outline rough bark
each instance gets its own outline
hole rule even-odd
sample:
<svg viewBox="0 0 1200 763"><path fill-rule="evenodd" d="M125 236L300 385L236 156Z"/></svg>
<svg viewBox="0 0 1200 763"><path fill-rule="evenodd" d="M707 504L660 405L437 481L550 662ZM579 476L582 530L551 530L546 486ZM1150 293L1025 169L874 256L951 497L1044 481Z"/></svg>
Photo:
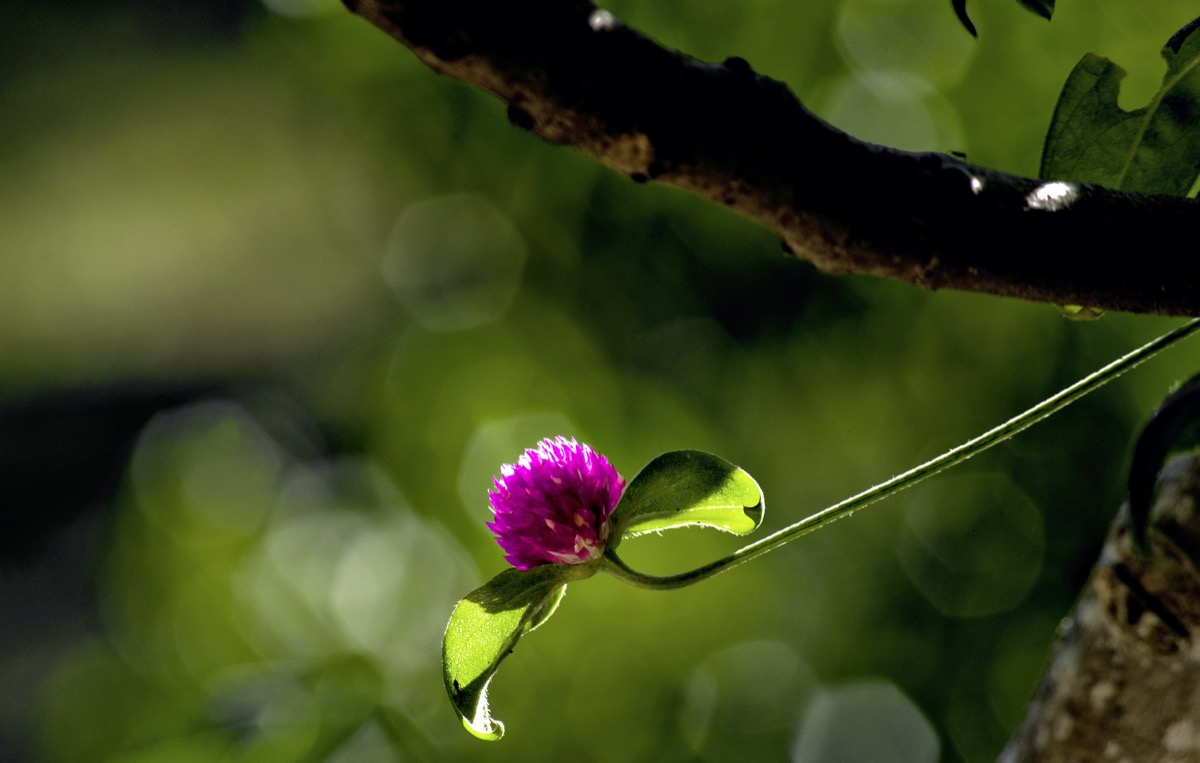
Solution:
<svg viewBox="0 0 1200 763"><path fill-rule="evenodd" d="M945 154L905 152L858 141L812 115L783 84L755 73L743 59L704 63L663 48L585 0L344 0L347 6L403 43L432 69L489 91L506 101L509 121L554 143L574 146L636 181L667 182L737 210L782 235L785 249L831 273L863 273L892 278L926 288L954 288L1040 301L1138 312L1183 315L1200 315L1200 261L1187 243L1200 227L1200 203L1180 198L1129 194L1087 185L1056 186L979 167Z"/></svg>
<svg viewBox="0 0 1200 763"><path fill-rule="evenodd" d="M1149 559L1133 549L1124 512L1117 520L1077 609L1062 627L1053 660L1023 722L999 760L1003 763L1062 763L1084 761L1191 763L1200 761L1200 456L1174 459L1161 475L1150 531L1152 555Z"/></svg>

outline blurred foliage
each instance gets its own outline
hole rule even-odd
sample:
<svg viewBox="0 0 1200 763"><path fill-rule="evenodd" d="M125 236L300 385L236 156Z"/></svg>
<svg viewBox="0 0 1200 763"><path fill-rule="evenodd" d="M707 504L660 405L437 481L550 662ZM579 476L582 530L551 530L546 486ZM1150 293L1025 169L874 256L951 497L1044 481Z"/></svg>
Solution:
<svg viewBox="0 0 1200 763"><path fill-rule="evenodd" d="M1129 434L1173 382L1195 371L1200 349L1186 345L965 468L705 584L671 594L634 590L602 576L576 588L552 625L524 639L491 696L512 730L500 744L484 746L462 732L440 684L439 639L454 602L504 567L486 528L486 490L497 467L546 435L580 436L607 454L627 477L661 451L690 447L719 453L753 473L768 495L767 528L797 519L978 433L1174 323L1111 313L1098 322L1065 322L1052 307L823 274L780 254L777 239L745 221L669 188L638 185L509 126L496 100L427 71L400 46L331 0L15 3L6 4L0 32L0 462L12 538L0 575L0 673L14 690L0 704L0 759L49 761L786 760L992 760L1016 724L1122 494ZM1129 68L1119 103L1144 105L1162 80L1161 44L1195 14L1191 3L1062 2L1047 25L1012 3L973 3L979 40L969 38L946 3L933 0L713 3L619 1L611 10L665 43L711 61L738 54L854 135L906 148L962 151L979 164L1032 175L1062 82L1089 50ZM685 531L668 540L628 542L622 556L646 572L673 572L732 550L738 540Z"/></svg>

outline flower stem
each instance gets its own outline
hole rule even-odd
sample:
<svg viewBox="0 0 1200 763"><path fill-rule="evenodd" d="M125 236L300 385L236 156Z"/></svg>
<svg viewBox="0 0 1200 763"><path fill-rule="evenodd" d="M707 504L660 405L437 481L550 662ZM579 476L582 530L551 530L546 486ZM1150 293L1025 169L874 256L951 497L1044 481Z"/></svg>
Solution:
<svg viewBox="0 0 1200 763"><path fill-rule="evenodd" d="M669 576L652 576L632 570L613 551L606 551L600 568L623 581L639 587L658 589L673 589L693 584L762 555L789 542L962 462L998 444L1055 413L1200 329L1200 317L1188 322L1116 360L1002 424L950 450L939 456L856 495L844 500L742 548L725 557L689 571Z"/></svg>

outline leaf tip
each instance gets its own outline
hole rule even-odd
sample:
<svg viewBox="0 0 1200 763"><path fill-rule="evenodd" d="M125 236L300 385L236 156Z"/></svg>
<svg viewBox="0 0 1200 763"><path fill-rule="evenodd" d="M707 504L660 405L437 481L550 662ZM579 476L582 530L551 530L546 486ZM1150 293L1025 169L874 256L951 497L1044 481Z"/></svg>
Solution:
<svg viewBox="0 0 1200 763"><path fill-rule="evenodd" d="M1019 3L1027 10L1049 21L1051 20L1055 5L1055 0L1018 0Z"/></svg>
<svg viewBox="0 0 1200 763"><path fill-rule="evenodd" d="M1164 48L1169 50L1174 54L1178 54L1186 41L1190 36L1200 28L1200 16L1186 25L1178 31L1170 38Z"/></svg>
<svg viewBox="0 0 1200 763"><path fill-rule="evenodd" d="M973 37L978 38L977 29L967 13L966 6L966 0L952 0L952 7L958 19L962 25Z"/></svg>
<svg viewBox="0 0 1200 763"><path fill-rule="evenodd" d="M504 724L498 720L487 717L482 719L478 726L476 722L481 720L479 719L473 720L463 716L462 722L465 729L477 738L486 741L497 741L503 737L505 729Z"/></svg>

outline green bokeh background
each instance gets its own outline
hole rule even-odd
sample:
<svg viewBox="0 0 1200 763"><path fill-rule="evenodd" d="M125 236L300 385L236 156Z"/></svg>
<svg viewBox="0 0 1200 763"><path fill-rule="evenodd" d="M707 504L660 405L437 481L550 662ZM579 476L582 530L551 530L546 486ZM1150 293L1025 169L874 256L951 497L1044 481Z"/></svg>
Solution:
<svg viewBox="0 0 1200 763"><path fill-rule="evenodd" d="M505 566L484 525L490 476L543 436L577 435L608 455L627 478L662 450L709 449L749 470L767 493L766 528L777 528L919 462L1014 414L1178 321L1122 315L1069 323L1053 307L910 287L862 277L829 277L781 254L778 238L725 210L656 184L640 185L508 125L499 101L428 71L403 48L331 0L16 3L0 12L0 496L9 522L0 583L0 759L66 762L501 760L692 761L992 761L1018 720L1120 500L1129 438L1172 383L1200 368L1200 346L1183 346L1004 446L946 475L717 579L672 594L633 590L603 576L572 585L555 618L523 642L492 684L491 705L509 734L490 745L463 732L440 686L439 639L454 602ZM1032 175L1059 86L1080 55L1100 51L1130 70L1122 105L1144 104L1164 71L1157 50L1195 11L1188 2L1062 1L1050 25L1004 0L971 2L981 39L972 42L941 0L761 0L739 3L622 0L610 10L669 45L711 61L738 54L854 135L906 148L965 152L976 163ZM694 529L624 544L626 561L649 572L677 571L733 550L738 539Z"/></svg>

